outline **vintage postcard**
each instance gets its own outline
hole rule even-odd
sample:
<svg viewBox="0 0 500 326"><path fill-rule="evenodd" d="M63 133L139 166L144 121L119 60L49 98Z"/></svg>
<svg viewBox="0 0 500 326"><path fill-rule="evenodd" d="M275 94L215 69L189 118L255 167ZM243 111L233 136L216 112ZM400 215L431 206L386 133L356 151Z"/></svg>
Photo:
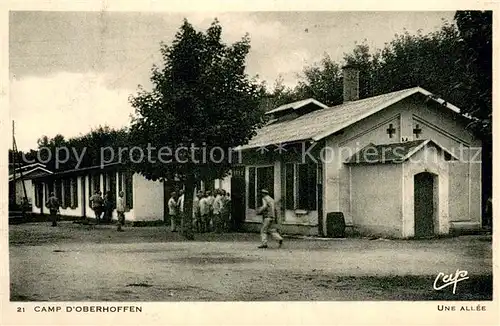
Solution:
<svg viewBox="0 0 500 326"><path fill-rule="evenodd" d="M6 264L2 264L2 325L143 324L248 324L277 325L300 324L491 325L500 323L495 288L493 145L494 28L498 28L498 4L468 2L422 2L418 8L389 2L346 4L308 3L297 4L200 2L168 4L104 1L71 3L61 1L5 8L3 99L8 109L2 117L5 186L2 191L2 247Z"/></svg>

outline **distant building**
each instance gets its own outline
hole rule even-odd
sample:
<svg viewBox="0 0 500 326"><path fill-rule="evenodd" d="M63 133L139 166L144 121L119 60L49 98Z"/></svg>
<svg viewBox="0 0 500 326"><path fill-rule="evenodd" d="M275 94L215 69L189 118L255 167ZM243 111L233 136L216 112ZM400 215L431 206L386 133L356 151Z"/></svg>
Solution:
<svg viewBox="0 0 500 326"><path fill-rule="evenodd" d="M45 164L38 163L23 165L17 164L14 168L14 164L10 163L9 166L9 205L10 209L19 208L25 195L24 190L26 188L26 194L29 204L32 204L33 192L33 188L31 179L40 176L52 174L52 172L46 168Z"/></svg>
<svg viewBox="0 0 500 326"><path fill-rule="evenodd" d="M96 218L88 200L97 191L101 191L103 196L110 191L115 203L120 191L124 192L126 209L125 216L127 221L158 221L163 219L168 212L166 205L172 191L177 191L182 188L182 184L178 181L165 182L148 180L138 173L131 173L122 165L116 163L103 166L96 166L64 171L38 177L33 179L34 186L32 212L36 214L48 214L48 209L45 205L49 194L53 191L60 200L62 205L60 212L62 216ZM217 186L225 186L224 181L217 180ZM199 188L206 188L201 181ZM116 211L113 211L113 219L116 219ZM213 186L214 182L209 184Z"/></svg>

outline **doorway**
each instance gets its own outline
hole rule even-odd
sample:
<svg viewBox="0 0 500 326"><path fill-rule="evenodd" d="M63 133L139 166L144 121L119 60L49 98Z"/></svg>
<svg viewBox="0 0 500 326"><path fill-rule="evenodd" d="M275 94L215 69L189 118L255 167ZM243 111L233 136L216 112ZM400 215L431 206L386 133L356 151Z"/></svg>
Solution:
<svg viewBox="0 0 500 326"><path fill-rule="evenodd" d="M435 175L427 172L423 172L415 175L414 178L414 223L415 237L428 237L434 235L435 207L437 204L434 199L435 197Z"/></svg>
<svg viewBox="0 0 500 326"><path fill-rule="evenodd" d="M246 202L245 200L246 194L245 167L240 166L236 167L233 167L231 177L231 209L232 207L231 216L232 223L231 227L233 231L242 231L243 225L245 220Z"/></svg>

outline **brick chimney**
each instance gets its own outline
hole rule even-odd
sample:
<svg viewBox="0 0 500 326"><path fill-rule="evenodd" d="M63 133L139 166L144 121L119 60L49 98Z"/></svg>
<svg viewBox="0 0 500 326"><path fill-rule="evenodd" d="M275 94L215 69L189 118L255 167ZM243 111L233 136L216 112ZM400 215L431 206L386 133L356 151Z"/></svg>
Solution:
<svg viewBox="0 0 500 326"><path fill-rule="evenodd" d="M359 99L359 69L355 66L351 65L347 65L342 67L343 73L343 102L355 101Z"/></svg>

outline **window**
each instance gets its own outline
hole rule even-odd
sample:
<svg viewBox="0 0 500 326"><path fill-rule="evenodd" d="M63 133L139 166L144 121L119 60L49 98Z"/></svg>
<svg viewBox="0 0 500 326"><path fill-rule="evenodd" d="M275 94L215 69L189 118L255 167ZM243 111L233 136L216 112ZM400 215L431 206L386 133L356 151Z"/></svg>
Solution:
<svg viewBox="0 0 500 326"><path fill-rule="evenodd" d="M285 201L286 209L293 210L297 209L311 211L317 209L317 164L307 163L309 164L286 164L285 169L285 186L286 190Z"/></svg>
<svg viewBox="0 0 500 326"><path fill-rule="evenodd" d="M261 191L263 188L269 191L270 196L274 198L274 166L267 166L265 167L249 167L249 185L248 208L255 209L261 206L261 198L262 200Z"/></svg>
<svg viewBox="0 0 500 326"><path fill-rule="evenodd" d="M295 209L295 164L286 164L285 167L285 205L286 209L293 210Z"/></svg>
<svg viewBox="0 0 500 326"><path fill-rule="evenodd" d="M54 186L53 182L48 182L45 184L46 192L46 196L47 198L51 196L50 195L54 190Z"/></svg>
<svg viewBox="0 0 500 326"><path fill-rule="evenodd" d="M96 191L100 191L100 175L98 174L89 174L89 197L91 197Z"/></svg>
<svg viewBox="0 0 500 326"><path fill-rule="evenodd" d="M106 189L105 187L106 192L110 192L113 201L116 202L116 173L112 172L110 172L106 174Z"/></svg>
<svg viewBox="0 0 500 326"><path fill-rule="evenodd" d="M129 210L133 208L133 173L129 172L126 172L124 176L125 196L125 200L126 206Z"/></svg>
<svg viewBox="0 0 500 326"><path fill-rule="evenodd" d="M72 178L71 181L71 207L73 208L77 208L78 206L78 185L77 178Z"/></svg>
<svg viewBox="0 0 500 326"><path fill-rule="evenodd" d="M35 183L35 187L34 185L35 191L35 206L38 208L40 208L43 194L43 189L42 184L38 183Z"/></svg>
<svg viewBox="0 0 500 326"><path fill-rule="evenodd" d="M123 174L122 172L118 172L118 181L117 179L118 187L118 192L122 191L123 189Z"/></svg>
<svg viewBox="0 0 500 326"><path fill-rule="evenodd" d="M71 179L64 179L62 180L63 186L63 194L62 207L65 208L72 206L71 205Z"/></svg>
<svg viewBox="0 0 500 326"><path fill-rule="evenodd" d="M54 183L54 188L55 196L59 199L57 200L62 201L62 180L56 180Z"/></svg>

